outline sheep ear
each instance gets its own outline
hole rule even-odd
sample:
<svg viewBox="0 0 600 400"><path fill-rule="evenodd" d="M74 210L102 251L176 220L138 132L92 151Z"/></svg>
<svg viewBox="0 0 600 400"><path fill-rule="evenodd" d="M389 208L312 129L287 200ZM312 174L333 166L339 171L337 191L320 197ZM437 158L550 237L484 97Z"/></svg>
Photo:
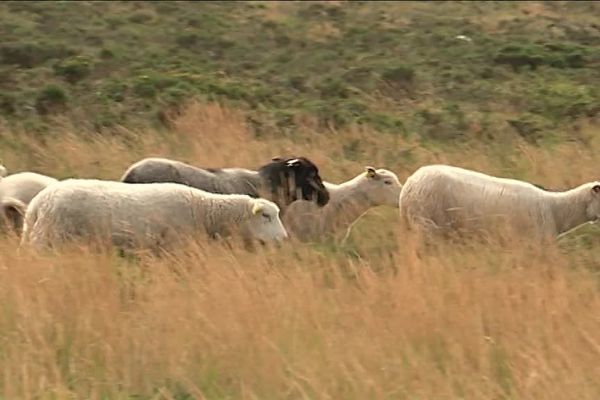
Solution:
<svg viewBox="0 0 600 400"><path fill-rule="evenodd" d="M377 175L375 167L368 166L365 168L366 172L366 176L369 178L373 178Z"/></svg>
<svg viewBox="0 0 600 400"><path fill-rule="evenodd" d="M597 194L600 193L600 185L597 184L592 187L592 192Z"/></svg>
<svg viewBox="0 0 600 400"><path fill-rule="evenodd" d="M252 210L251 211L253 215L255 215L261 212L262 212L263 208L262 204L261 204L258 202L253 202Z"/></svg>

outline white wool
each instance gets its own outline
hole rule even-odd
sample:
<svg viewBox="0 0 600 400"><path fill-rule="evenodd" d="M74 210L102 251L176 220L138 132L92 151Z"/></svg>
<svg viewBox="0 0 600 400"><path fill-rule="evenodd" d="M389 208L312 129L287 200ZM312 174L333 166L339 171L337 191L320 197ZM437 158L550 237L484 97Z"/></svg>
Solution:
<svg viewBox="0 0 600 400"><path fill-rule="evenodd" d="M3 217L7 218L11 221L15 228L19 228L22 224L22 214L21 205L25 206L43 189L59 181L54 178L33 172L21 172L0 178L0 206Z"/></svg>
<svg viewBox="0 0 600 400"><path fill-rule="evenodd" d="M273 203L264 199L256 199L246 195L225 195L210 193L180 184L168 183L132 184L92 179L70 179L58 183L40 192L29 205L26 212L22 243L38 248L57 245L64 241L77 238L94 239L110 239L114 245L125 248L134 247L156 249L173 247L182 239L187 239L201 234L216 235L225 235L238 228L244 237L267 241L284 239L287 234L280 220L278 207Z"/></svg>
<svg viewBox="0 0 600 400"><path fill-rule="evenodd" d="M379 206L385 206L398 207L398 200L402 186L396 174L386 169L374 169L367 166L367 171L362 173L350 180L339 184L323 182L330 194L329 203L323 207L319 208L313 202L303 201L295 201L288 208L283 218L284 224L290 235L302 240L313 240L318 239L325 235L348 228L354 221L371 208Z"/></svg>
<svg viewBox="0 0 600 400"><path fill-rule="evenodd" d="M15 198L27 204L29 203L34 196L48 185L58 182L58 180L54 178L33 172L21 172L13 174L0 178L0 198L8 197Z"/></svg>
<svg viewBox="0 0 600 400"><path fill-rule="evenodd" d="M431 165L420 168L406 180L400 195L399 207L401 215L409 227L416 226L432 231L438 230L449 231L460 229L486 229L503 224L529 237L542 239L563 234L583 224L596 221L600 216L600 182L591 182L563 192L548 192L529 183L513 179L495 177L462 168L445 165Z"/></svg>

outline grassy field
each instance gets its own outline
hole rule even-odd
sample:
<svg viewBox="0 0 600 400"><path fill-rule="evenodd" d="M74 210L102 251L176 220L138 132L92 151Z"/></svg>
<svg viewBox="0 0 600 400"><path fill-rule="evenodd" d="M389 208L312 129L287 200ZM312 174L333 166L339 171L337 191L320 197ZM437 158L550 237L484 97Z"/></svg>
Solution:
<svg viewBox="0 0 600 400"><path fill-rule="evenodd" d="M580 2L291 3L81 2L0 2L0 155L9 172L32 170L60 178L79 177L118 179L132 162L155 154L200 165L256 167L275 155L306 155L318 164L325 180L339 182L359 174L366 165L391 169L404 181L419 165L443 162L562 189L598 178L597 154L600 149L598 3ZM423 247L399 228L397 209L379 208L368 213L342 241L341 236L318 243L289 243L252 252L220 244L203 243L159 259L148 256L136 261L76 248L54 255L31 254L10 237L0 239L0 399L530 399L598 399L600 395L600 230L589 226L549 247L535 248L519 237L506 244ZM455 35L468 35L473 42L460 41Z"/></svg>
<svg viewBox="0 0 600 400"><path fill-rule="evenodd" d="M600 393L598 358L600 354L599 229L589 227L549 248L531 248L524 237L504 246L441 246L424 251L414 239L399 230L396 209L373 209L343 242L294 243L250 253L236 247L202 244L163 259L144 258L134 263L110 254L93 254L78 248L60 255L34 255L23 249L15 252L16 242L11 237L0 242L0 287L1 387L3 398L44 399L371 399L440 398L596 399ZM268 155L294 152L309 154L322 166L323 176L336 182L361 172L363 163L330 154L343 153L343 143L337 136L323 135L301 144L284 137L267 141L252 140L241 112L213 104L195 103L174 122L169 137L156 132L124 130L119 138L90 134L86 139L67 130L57 131L55 141L27 148L37 169L59 177L78 176L117 179L130 162L145 154L158 154L209 165L224 165L233 157L237 165L256 166ZM523 143L508 154L484 145L441 153L421 147L411 149L409 160L385 161L385 147L408 148L410 144L366 130L339 131L340 137L366 142L371 162L397 171L403 181L416 166L433 162L447 162L499 174L520 175L552 187L569 187L597 176L594 153L600 144L563 143L550 150ZM6 162L16 169L24 164L22 155L11 153ZM201 141L189 133L207 130L215 133Z"/></svg>

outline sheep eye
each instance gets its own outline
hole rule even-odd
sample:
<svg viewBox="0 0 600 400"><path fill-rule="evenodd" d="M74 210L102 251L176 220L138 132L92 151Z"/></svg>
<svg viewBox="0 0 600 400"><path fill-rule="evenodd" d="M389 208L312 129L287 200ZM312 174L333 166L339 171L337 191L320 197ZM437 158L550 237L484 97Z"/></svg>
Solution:
<svg viewBox="0 0 600 400"><path fill-rule="evenodd" d="M269 214L263 213L262 212L262 217L268 220L269 221L271 221L271 216Z"/></svg>
<svg viewBox="0 0 600 400"><path fill-rule="evenodd" d="M383 182L387 185L391 185L393 183L390 181L385 181Z"/></svg>

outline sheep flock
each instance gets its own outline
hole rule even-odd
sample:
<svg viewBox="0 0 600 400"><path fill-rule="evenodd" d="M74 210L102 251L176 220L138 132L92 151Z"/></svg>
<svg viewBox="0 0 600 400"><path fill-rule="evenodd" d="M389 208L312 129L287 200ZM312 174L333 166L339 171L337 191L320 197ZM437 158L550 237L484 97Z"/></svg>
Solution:
<svg viewBox="0 0 600 400"><path fill-rule="evenodd" d="M153 251L176 250L186 239L209 241L238 234L246 244L276 242L285 240L316 241L348 231L356 221L376 206L393 207L399 210L395 223L403 225L406 234L416 230L428 238L467 234L481 236L507 228L512 232L525 232L532 241L554 240L584 224L596 222L600 216L600 182L589 182L565 191L548 191L538 185L514 179L493 176L450 165L428 165L420 167L402 183L394 172L369 166L351 180L337 184L322 180L318 166L306 157L290 156L273 158L255 170L237 167L219 168L199 167L164 158L145 158L131 165L118 180L81 179L73 178L61 180L34 172L9 173L3 165L0 169L0 211L3 230L20 236L20 246L37 250L55 248L70 242L103 243L123 250L146 249Z"/></svg>

